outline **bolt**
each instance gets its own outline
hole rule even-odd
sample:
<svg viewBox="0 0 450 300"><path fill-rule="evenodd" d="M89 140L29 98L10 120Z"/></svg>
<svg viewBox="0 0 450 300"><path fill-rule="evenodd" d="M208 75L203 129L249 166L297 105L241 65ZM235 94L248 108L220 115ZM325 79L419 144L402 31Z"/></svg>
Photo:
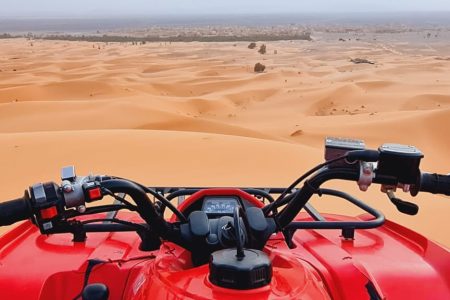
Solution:
<svg viewBox="0 0 450 300"><path fill-rule="evenodd" d="M404 184L402 187L403 191L406 193L410 191L410 185L408 184Z"/></svg>
<svg viewBox="0 0 450 300"><path fill-rule="evenodd" d="M63 190L65 193L69 193L73 191L74 190L72 185L70 183L66 183L64 184L63 185Z"/></svg>
<svg viewBox="0 0 450 300"><path fill-rule="evenodd" d="M81 205L77 207L77 211L81 213L82 213L86 212L86 206L85 205Z"/></svg>
<svg viewBox="0 0 450 300"><path fill-rule="evenodd" d="M368 185L359 185L360 190L363 191L367 191L368 189Z"/></svg>

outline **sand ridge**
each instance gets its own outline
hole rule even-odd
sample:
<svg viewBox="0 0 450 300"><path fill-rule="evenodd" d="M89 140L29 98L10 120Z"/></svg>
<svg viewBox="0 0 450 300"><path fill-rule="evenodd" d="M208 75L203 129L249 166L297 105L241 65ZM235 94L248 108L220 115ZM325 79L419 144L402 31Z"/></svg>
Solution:
<svg viewBox="0 0 450 300"><path fill-rule="evenodd" d="M436 58L448 57L447 53L389 43L315 41L267 42L267 54L261 55L247 48L247 43L149 43L137 46L129 44L52 41L30 41L23 39L0 40L0 121L1 199L9 199L19 196L24 188L38 181L58 180L59 168L68 164L76 164L81 175L89 172L114 174L135 179L149 185L270 186L285 186L302 173L323 160L323 137L330 135L364 139L369 147L376 147L385 142L395 142L415 145L426 154L422 164L424 170L442 173L450 172L448 128L450 124L450 61ZM336 187L344 187L385 212L387 216L449 246L450 242L446 221L450 203L446 197L425 195L412 199L421 205L421 213L416 217L401 216L375 186L366 194L358 192L354 184L332 183ZM321 210L357 212L337 201L313 201ZM349 58L362 57L372 60L375 64L353 64ZM257 61L267 65L264 73L254 74L253 67ZM409 200L409 195L398 194Z"/></svg>

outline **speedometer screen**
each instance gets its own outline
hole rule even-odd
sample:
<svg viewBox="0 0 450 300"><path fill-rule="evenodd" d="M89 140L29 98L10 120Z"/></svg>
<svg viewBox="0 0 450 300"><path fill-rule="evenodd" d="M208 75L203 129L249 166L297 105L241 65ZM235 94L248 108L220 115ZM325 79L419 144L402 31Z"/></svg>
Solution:
<svg viewBox="0 0 450 300"><path fill-rule="evenodd" d="M234 208L238 206L238 201L236 197L221 197L213 196L211 197L205 197L204 200L202 210L207 214L213 214L211 215L220 214L233 214L234 210Z"/></svg>

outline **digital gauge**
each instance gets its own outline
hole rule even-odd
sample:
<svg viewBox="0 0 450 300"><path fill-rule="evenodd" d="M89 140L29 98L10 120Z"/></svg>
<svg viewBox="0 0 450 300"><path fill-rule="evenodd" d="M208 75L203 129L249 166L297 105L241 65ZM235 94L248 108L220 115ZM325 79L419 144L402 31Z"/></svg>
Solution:
<svg viewBox="0 0 450 300"><path fill-rule="evenodd" d="M239 206L237 197L229 197L231 196L224 197L212 196L208 196L204 198L203 204L202 211L209 215L232 215L234 211L235 207Z"/></svg>

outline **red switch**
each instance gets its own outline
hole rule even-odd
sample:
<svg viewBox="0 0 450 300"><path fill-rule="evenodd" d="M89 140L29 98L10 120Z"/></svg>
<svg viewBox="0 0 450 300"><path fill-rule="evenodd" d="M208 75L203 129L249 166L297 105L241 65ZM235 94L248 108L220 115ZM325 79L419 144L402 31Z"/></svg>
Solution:
<svg viewBox="0 0 450 300"><path fill-rule="evenodd" d="M88 193L89 199L90 201L99 200L103 198L100 187L96 187L92 189L90 189L89 188Z"/></svg>
<svg viewBox="0 0 450 300"><path fill-rule="evenodd" d="M42 220L43 219L51 219L56 216L57 216L58 212L57 211L56 206L51 206L51 207L44 209L43 208L40 212Z"/></svg>

